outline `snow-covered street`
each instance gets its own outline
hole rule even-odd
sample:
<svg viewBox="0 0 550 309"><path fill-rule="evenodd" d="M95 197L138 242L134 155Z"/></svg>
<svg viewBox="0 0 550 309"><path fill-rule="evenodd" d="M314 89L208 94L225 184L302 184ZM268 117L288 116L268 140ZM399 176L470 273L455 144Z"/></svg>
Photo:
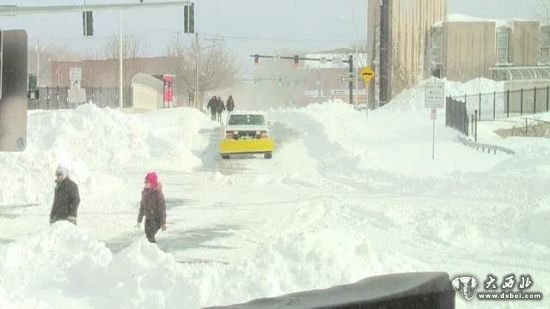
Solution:
<svg viewBox="0 0 550 309"><path fill-rule="evenodd" d="M452 277L465 274L477 276L481 282L489 275L530 274L535 283L531 291L550 292L550 237L547 229L550 222L550 139L508 138L497 143L514 150L516 155L489 154L466 147L457 141L457 133L444 125L444 112L440 110L436 124L435 160L432 160L432 123L424 106L424 88L419 86L400 95L387 107L365 114L340 101L268 111L277 148L271 160L250 156L222 160L216 150L222 134L219 125L195 109L180 108L136 115L85 105L74 110L29 112L29 143L24 153L0 153L2 188L0 192L0 308L189 308L245 302L251 299L349 283L374 275L421 271L445 271ZM153 170L159 174L168 206L167 231L158 233L158 248L146 241L143 231L134 228L144 175ZM79 184L81 199L77 228L67 223L47 224L53 196L55 167L61 162L71 166L71 177ZM548 308L548 302L467 302L457 294L457 308ZM468 85L447 84L450 93L483 84L477 80ZM494 141L493 133L481 131L481 138Z"/></svg>

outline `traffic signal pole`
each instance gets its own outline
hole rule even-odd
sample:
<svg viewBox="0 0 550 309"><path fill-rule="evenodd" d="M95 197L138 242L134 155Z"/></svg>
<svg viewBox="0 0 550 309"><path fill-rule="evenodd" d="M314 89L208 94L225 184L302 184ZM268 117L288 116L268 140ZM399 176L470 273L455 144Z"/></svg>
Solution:
<svg viewBox="0 0 550 309"><path fill-rule="evenodd" d="M153 2L149 3L129 3L107 4L96 4L74 5L41 6L28 6L6 5L0 5L0 16L17 16L22 15L45 14L71 12L96 11L105 10L120 10L140 8L158 8L178 6L189 4L189 0L182 0L178 1Z"/></svg>

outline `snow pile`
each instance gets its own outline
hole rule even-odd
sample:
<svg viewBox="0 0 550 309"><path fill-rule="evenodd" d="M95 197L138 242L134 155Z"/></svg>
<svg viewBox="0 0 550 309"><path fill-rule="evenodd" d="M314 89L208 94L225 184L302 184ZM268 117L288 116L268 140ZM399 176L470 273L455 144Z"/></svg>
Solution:
<svg viewBox="0 0 550 309"><path fill-rule="evenodd" d="M1 248L0 253L0 293L0 304L5 303L12 305L16 308L23 307L28 303L44 308L86 307L101 308L119 308L123 307L138 308L198 308L198 303L193 298L197 293L189 293L190 288L172 256L162 253L156 246L144 240L137 241L114 257L104 244L93 240L69 223L59 222L51 228L36 235Z"/></svg>
<svg viewBox="0 0 550 309"><path fill-rule="evenodd" d="M499 155L492 157L482 156L456 142L456 132L444 126L444 115L440 110L436 124L436 152L437 160L432 160L432 121L430 121L429 110L424 107L425 82L417 87L404 91L385 107L370 112L368 120L364 112L357 111L348 104L341 101L337 101L320 104L311 104L303 108L278 110L271 113L271 117L276 121L282 122L301 133L310 157L315 161L323 163L319 168L334 174L346 175L357 173L360 169L402 173L409 175L421 175L444 176L457 171L486 171L507 157ZM490 83L484 86L475 81L464 85L449 83L451 91L469 90L481 87L489 88L495 86ZM460 154L462 160L454 160ZM396 145L399 151L389 145Z"/></svg>
<svg viewBox="0 0 550 309"><path fill-rule="evenodd" d="M273 296L306 289L328 287L336 283L347 283L363 278L368 262L361 258L361 251L366 250L362 240L350 239L348 233L317 229L316 233L304 231L278 237L272 242L261 245L245 263L233 265L203 264L178 264L171 255L164 253L144 239L136 241L115 256L102 243L91 239L77 227L65 222L59 222L43 232L0 248L0 304L6 304L13 308L54 308L67 307L118 308L124 307L137 308L185 308L192 309L207 305L228 304L264 296ZM333 272L334 268L345 271Z"/></svg>
<svg viewBox="0 0 550 309"><path fill-rule="evenodd" d="M201 113L193 109L174 109L139 115L126 115L116 110L102 109L88 103L73 110L45 111L30 112L28 123L28 147L23 153L0 153L0 177L5 185L0 192L1 205L25 203L41 203L51 194L54 170L60 162L69 167L72 176L84 191L90 188L93 177L97 171L102 171L101 175L124 169L133 169L145 171L166 168L188 171L201 164L201 160L194 155L192 151L204 146L204 141L197 137L198 130L218 126ZM165 117L169 112L172 117ZM169 123L163 119L171 119Z"/></svg>
<svg viewBox="0 0 550 309"><path fill-rule="evenodd" d="M399 113L415 111L418 112L424 112L427 110L425 106L425 84L432 82L443 82L445 85L445 96L458 97L459 101L464 95L473 96L471 95L485 94L504 91L504 82L499 82L484 78L478 78L464 83L433 78L421 82L415 87L404 90L393 98L391 102L382 108L384 110L391 113Z"/></svg>

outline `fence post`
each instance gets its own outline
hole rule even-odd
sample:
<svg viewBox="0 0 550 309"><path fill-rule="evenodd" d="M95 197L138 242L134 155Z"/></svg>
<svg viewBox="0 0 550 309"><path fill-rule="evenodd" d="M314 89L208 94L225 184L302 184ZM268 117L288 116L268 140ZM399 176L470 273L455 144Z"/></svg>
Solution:
<svg viewBox="0 0 550 309"><path fill-rule="evenodd" d="M480 91L479 96L478 106L479 114L479 120L481 117L481 103L482 95Z"/></svg>
<svg viewBox="0 0 550 309"><path fill-rule="evenodd" d="M527 138L528 132L528 118L525 118L525 135Z"/></svg>
<svg viewBox="0 0 550 309"><path fill-rule="evenodd" d="M479 111L475 110L474 122L475 126L474 135L475 142L477 142L477 126L478 116L478 112Z"/></svg>
<svg viewBox="0 0 550 309"><path fill-rule="evenodd" d="M537 93L537 89L538 88L534 87L534 105L533 114L536 114L537 112L536 105Z"/></svg>
<svg viewBox="0 0 550 309"><path fill-rule="evenodd" d="M468 132L469 127L467 111L466 110L463 114L463 124L464 122L463 128L466 135L467 136L469 136L469 130Z"/></svg>
<svg viewBox="0 0 550 309"><path fill-rule="evenodd" d="M496 117L495 116L495 112L497 104L497 93L496 90L493 94L493 119L494 121Z"/></svg>
<svg viewBox="0 0 550 309"><path fill-rule="evenodd" d="M510 106L509 101L510 103L510 91L509 89L506 91L507 95L506 101L507 103L507 118L509 118Z"/></svg>
<svg viewBox="0 0 550 309"><path fill-rule="evenodd" d="M524 92L522 87L521 89L520 106L520 116L524 115L523 114L523 101L524 95L523 97Z"/></svg>
<svg viewBox="0 0 550 309"><path fill-rule="evenodd" d="M547 86L546 97L546 112L550 111L549 110L549 102L550 86Z"/></svg>

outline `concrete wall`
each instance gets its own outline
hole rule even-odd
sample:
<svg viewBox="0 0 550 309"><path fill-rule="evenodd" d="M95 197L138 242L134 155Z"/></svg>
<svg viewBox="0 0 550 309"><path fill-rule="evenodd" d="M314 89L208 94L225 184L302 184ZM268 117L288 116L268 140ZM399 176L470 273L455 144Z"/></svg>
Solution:
<svg viewBox="0 0 550 309"><path fill-rule="evenodd" d="M510 48L512 62L514 66L535 66L538 64L539 52L539 44L540 26L539 22L533 21L514 21L513 25L513 29L510 40L511 41Z"/></svg>
<svg viewBox="0 0 550 309"><path fill-rule="evenodd" d="M447 13L447 0L393 0L391 3L391 23L392 61L391 78L392 90L391 88L392 97L402 91L415 85L424 78L424 72L426 56L426 48L430 29L435 22L444 20Z"/></svg>
<svg viewBox="0 0 550 309"><path fill-rule="evenodd" d="M492 74L489 69L495 65L496 61L496 23L489 21L483 21L479 22L444 22L442 53L443 75L450 80L461 81L466 81L476 77L483 77L490 78Z"/></svg>

